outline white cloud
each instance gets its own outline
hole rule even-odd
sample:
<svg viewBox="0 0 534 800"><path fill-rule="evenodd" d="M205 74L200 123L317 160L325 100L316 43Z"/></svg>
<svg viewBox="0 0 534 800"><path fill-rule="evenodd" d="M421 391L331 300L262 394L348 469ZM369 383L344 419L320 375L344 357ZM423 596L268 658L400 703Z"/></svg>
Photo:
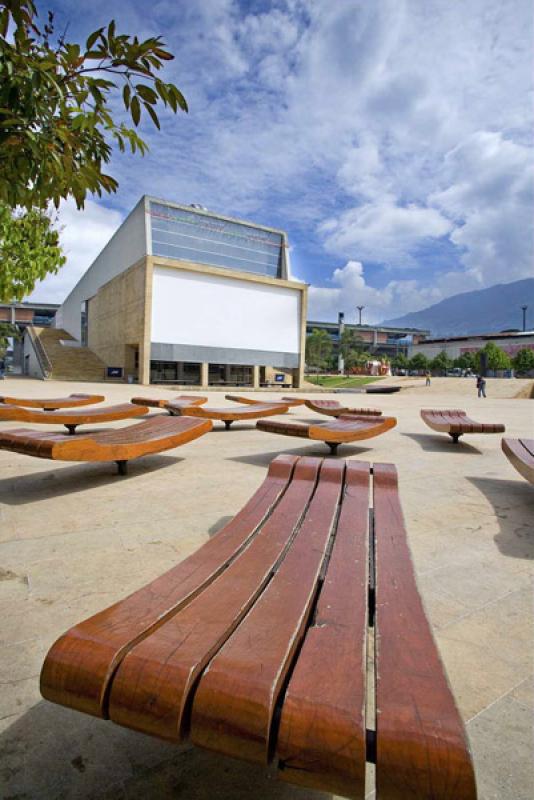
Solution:
<svg viewBox="0 0 534 800"><path fill-rule="evenodd" d="M57 275L52 275L38 283L29 299L41 302L62 302L111 237L122 222L122 215L117 211L104 207L91 200L87 200L83 211L77 210L74 202L69 200L60 206L59 221L61 241L67 260L65 266L61 268Z"/></svg>

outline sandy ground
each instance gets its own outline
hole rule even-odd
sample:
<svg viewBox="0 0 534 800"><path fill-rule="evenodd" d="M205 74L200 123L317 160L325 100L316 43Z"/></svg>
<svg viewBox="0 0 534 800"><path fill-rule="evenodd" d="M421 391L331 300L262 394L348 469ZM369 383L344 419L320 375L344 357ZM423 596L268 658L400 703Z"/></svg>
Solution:
<svg viewBox="0 0 534 800"><path fill-rule="evenodd" d="M128 477L116 477L112 465L55 463L0 451L0 797L128 800L146 798L292 800L328 797L279 783L260 768L185 747L180 748L45 702L39 696L38 675L47 648L70 626L143 585L197 548L240 508L264 478L267 465L279 452L326 455L322 446L256 431L251 423L236 424L228 433L216 422L215 431L181 448L131 463ZM429 390L422 386L366 402L398 417L398 427L383 436L339 449L342 457L395 463L399 471L401 496L420 589L471 742L481 800L530 800L534 795L533 739L532 724L534 705L533 662L534 488L519 476L500 451L500 435L464 437L457 446L425 426L419 416L420 407L460 407L480 421L503 421L510 436L534 435L534 402L514 398L522 381L488 381L488 399L478 400L471 379L435 379ZM149 390L123 385L59 383L12 379L0 383L0 393L28 396L58 396L78 390L105 393L111 403ZM330 395L357 406L361 395ZM290 416L297 420L315 416L297 407ZM212 406L226 403L219 392L209 393ZM166 397L169 391L154 387L149 394Z"/></svg>

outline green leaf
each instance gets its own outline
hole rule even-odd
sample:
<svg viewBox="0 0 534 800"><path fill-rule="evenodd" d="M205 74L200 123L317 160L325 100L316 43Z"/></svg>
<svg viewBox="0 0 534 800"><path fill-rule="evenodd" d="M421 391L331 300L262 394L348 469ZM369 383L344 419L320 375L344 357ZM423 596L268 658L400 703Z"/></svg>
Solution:
<svg viewBox="0 0 534 800"><path fill-rule="evenodd" d="M140 103L138 97L134 96L131 101L130 109L133 121L136 126L139 124L140 118Z"/></svg>
<svg viewBox="0 0 534 800"><path fill-rule="evenodd" d="M124 88L123 89L123 99L126 109L129 109L130 105L131 91L129 84L125 84Z"/></svg>
<svg viewBox="0 0 534 800"><path fill-rule="evenodd" d="M144 101L153 105L153 104L157 103L157 94L152 88L147 86L143 84L137 84L135 88L137 93Z"/></svg>

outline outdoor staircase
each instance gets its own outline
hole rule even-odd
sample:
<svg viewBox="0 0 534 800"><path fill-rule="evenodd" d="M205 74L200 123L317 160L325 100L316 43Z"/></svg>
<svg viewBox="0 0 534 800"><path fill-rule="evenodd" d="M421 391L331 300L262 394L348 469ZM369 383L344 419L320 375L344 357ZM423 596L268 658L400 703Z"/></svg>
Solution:
<svg viewBox="0 0 534 800"><path fill-rule="evenodd" d="M66 330L55 328L44 328L32 326L29 332L45 378L57 380L102 381L106 379L106 366L94 352L87 347L81 346L70 346L60 343L64 341L76 341Z"/></svg>

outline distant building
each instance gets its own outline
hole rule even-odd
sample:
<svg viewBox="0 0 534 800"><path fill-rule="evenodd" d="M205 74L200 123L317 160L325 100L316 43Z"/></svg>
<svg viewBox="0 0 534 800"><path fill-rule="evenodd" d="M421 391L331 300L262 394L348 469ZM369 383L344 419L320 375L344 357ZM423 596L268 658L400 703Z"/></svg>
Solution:
<svg viewBox="0 0 534 800"><path fill-rule="evenodd" d="M406 354L410 346L423 340L429 335L431 331L411 328L404 328L342 323L344 329L354 331L363 341L366 350L373 355L385 355L391 359L400 354ZM340 322L330 322L308 321L306 327L307 335L316 329L325 330L330 336L334 346L334 355L338 353L340 334Z"/></svg>
<svg viewBox="0 0 534 800"><path fill-rule="evenodd" d="M8 323L17 327L19 334L23 334L28 326L49 327L53 325L56 313L60 305L48 303L26 302L0 303L0 323ZM12 344L7 350L6 359L6 367L15 374L23 371L24 350L22 338L14 338Z"/></svg>
<svg viewBox="0 0 534 800"><path fill-rule="evenodd" d="M239 383L254 386L279 382L299 387L303 373L307 285L290 279L285 232L215 214L199 207L186 206L143 196L58 310L56 325L75 338L81 346L88 347L116 375L132 376L140 382L210 385Z"/></svg>
<svg viewBox="0 0 534 800"><path fill-rule="evenodd" d="M455 337L446 337L434 338L412 344L409 349L409 357L419 353L424 354L428 359L432 359L443 351L452 359L460 357L463 353L478 352L489 342L493 342L512 357L521 349L529 349L534 350L534 331L508 331L499 333L477 334Z"/></svg>

